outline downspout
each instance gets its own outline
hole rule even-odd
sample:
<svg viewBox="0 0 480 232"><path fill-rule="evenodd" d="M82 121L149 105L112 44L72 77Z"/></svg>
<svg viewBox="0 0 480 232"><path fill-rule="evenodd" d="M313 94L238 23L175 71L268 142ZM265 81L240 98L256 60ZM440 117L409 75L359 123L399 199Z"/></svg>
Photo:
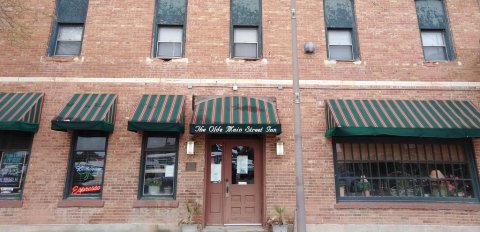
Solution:
<svg viewBox="0 0 480 232"><path fill-rule="evenodd" d="M296 184L296 224L297 232L306 232L305 210L304 193L304 179L303 160L302 147L301 124L300 90L299 85L298 55L297 50L297 36L296 13L296 0L291 0L291 25L292 47L293 82L294 111L294 127L295 149L295 162Z"/></svg>

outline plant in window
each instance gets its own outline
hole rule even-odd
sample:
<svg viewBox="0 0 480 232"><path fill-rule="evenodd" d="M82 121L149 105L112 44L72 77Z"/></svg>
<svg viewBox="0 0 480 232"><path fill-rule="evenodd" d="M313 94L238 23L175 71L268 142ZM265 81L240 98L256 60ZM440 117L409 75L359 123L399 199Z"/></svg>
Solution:
<svg viewBox="0 0 480 232"><path fill-rule="evenodd" d="M145 180L145 185L149 186L148 187L148 193L151 195L158 195L160 191L160 186L162 185L162 181L161 181L158 179L152 178L150 178Z"/></svg>
<svg viewBox="0 0 480 232"><path fill-rule="evenodd" d="M180 220L178 224L181 226L181 231L184 232L196 232L198 227L200 224L195 218L199 216L200 212L201 205L197 202L192 200L189 200L185 203L187 212L187 217L183 219Z"/></svg>
<svg viewBox="0 0 480 232"><path fill-rule="evenodd" d="M372 187L370 181L369 183L365 175L361 175L360 180L355 183L355 189L357 192L361 192L363 196L370 196L370 191Z"/></svg>
<svg viewBox="0 0 480 232"><path fill-rule="evenodd" d="M274 208L276 213L277 214L268 218L266 223L267 225L271 225L272 227L273 232L287 232L289 221L285 216L285 207L280 207L282 206L275 205Z"/></svg>

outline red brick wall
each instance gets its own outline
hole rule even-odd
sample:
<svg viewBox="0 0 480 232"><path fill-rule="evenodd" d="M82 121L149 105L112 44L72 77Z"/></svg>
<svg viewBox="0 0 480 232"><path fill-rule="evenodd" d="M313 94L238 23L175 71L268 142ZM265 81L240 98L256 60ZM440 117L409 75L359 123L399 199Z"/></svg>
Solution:
<svg viewBox="0 0 480 232"><path fill-rule="evenodd" d="M287 84L282 91L274 86L279 80L291 80L291 49L289 0L263 1L263 61L227 61L229 54L229 0L204 1L190 0L188 6L185 59L166 61L150 58L154 1L106 1L90 0L81 57L75 58L58 58L46 57L52 18L40 14L30 41L23 45L13 45L5 41L5 35L0 35L0 92L45 92L45 98L39 131L35 136L24 192L22 208L0 208L0 224L36 223L175 223L185 213L183 203L187 199L204 200L204 136L197 136L196 156L185 156L185 147L188 131L180 138L177 200L180 204L179 208L133 208L136 199L140 161L141 135L127 131L127 117L131 117L142 94L182 94L187 96L186 115L187 123L191 118L192 95L231 95L276 96L283 132L280 137L285 143L286 156L275 156L274 136L265 137L266 181L266 210L269 215L275 204L286 205L291 216L295 207L295 194L293 112L292 90ZM477 87L425 87L413 86L408 88L392 85L373 87L376 81L472 82L480 82L480 14L478 2L474 0L446 0L457 59L451 62L423 62L421 43L413 1L355 1L361 62L326 62L326 48L322 1L307 0L297 2L300 79L305 80L373 81L368 86L342 85L327 85L320 82L302 87L302 122L307 222L325 224L350 223L480 225L480 213L478 207L474 210L455 209L451 210L411 207L404 205L402 209L340 208L336 205L331 140L325 137L326 122L323 101L330 98L414 99L440 99L471 100L480 106L480 93ZM57 204L62 201L71 137L70 133L50 131L50 121L59 113L73 93L114 92L119 96L114 132L109 137L103 194L104 208L59 208ZM5 77L80 77L139 78L138 83L78 83L61 79L57 82L6 82ZM143 83L142 78L206 79L230 80L252 80L248 85L239 84L239 91L233 92L230 84L212 84L188 89L186 84ZM54 1L39 0L30 2L45 14L53 13ZM301 52L305 41L314 41L317 47L316 53L307 55ZM185 162L197 162L197 171L185 172ZM480 139L474 142L477 164L480 163ZM271 80L270 85L255 84L253 80Z"/></svg>

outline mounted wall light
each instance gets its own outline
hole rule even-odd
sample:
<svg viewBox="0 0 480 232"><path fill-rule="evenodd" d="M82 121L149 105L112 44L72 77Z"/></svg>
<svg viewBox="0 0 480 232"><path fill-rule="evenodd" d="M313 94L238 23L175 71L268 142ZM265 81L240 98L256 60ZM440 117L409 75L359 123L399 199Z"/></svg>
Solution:
<svg viewBox="0 0 480 232"><path fill-rule="evenodd" d="M312 42L306 42L304 45L304 52L308 54L314 53L315 51L315 47L316 47L314 43Z"/></svg>
<svg viewBox="0 0 480 232"><path fill-rule="evenodd" d="M190 136L189 140L187 142L187 149L186 154L189 155L194 155L195 151L194 152L195 142L193 138L193 136Z"/></svg>
<svg viewBox="0 0 480 232"><path fill-rule="evenodd" d="M276 146L277 155L279 156L283 156L284 154L284 142L280 140L281 139L277 137Z"/></svg>

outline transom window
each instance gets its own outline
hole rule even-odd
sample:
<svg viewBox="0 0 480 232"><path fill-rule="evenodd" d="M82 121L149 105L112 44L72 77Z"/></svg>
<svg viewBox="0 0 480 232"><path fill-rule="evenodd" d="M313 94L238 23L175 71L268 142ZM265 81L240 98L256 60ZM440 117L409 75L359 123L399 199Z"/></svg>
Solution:
<svg viewBox="0 0 480 232"><path fill-rule="evenodd" d="M478 201L478 182L471 149L471 142L466 139L430 139L416 138L410 139L388 138L355 138L334 138L334 147L337 188L337 194L339 201L353 201L357 200L368 201L380 201L384 200L393 201Z"/></svg>
<svg viewBox="0 0 480 232"><path fill-rule="evenodd" d="M329 29L328 32L328 50L330 59L341 60L353 60L353 54L352 35L351 30L347 30Z"/></svg>
<svg viewBox="0 0 480 232"><path fill-rule="evenodd" d="M234 58L258 58L258 29L253 27L249 28L242 27L238 28L234 28Z"/></svg>
<svg viewBox="0 0 480 232"><path fill-rule="evenodd" d="M83 30L83 24L59 24L58 28L57 39L55 49L55 55L64 56L75 55L79 55L81 50Z"/></svg>
<svg viewBox="0 0 480 232"><path fill-rule="evenodd" d="M167 136L154 135L144 137L142 160L141 176L139 192L139 198L174 198L176 189L176 177L177 173L176 168L177 164L178 150L177 137L173 136Z"/></svg>
<svg viewBox="0 0 480 232"><path fill-rule="evenodd" d="M65 197L100 197L103 189L103 181L105 166L107 139L107 135L88 133L83 134L78 134L74 136L72 154L70 159L69 172L67 183L67 187L65 193Z"/></svg>
<svg viewBox="0 0 480 232"><path fill-rule="evenodd" d="M447 60L447 53L444 34L443 31L436 31L422 30L421 32L421 36L423 47L423 49L425 60Z"/></svg>
<svg viewBox="0 0 480 232"><path fill-rule="evenodd" d="M183 27L165 27L159 26L158 31L158 40L157 53L157 57L171 57L173 58L182 56Z"/></svg>

